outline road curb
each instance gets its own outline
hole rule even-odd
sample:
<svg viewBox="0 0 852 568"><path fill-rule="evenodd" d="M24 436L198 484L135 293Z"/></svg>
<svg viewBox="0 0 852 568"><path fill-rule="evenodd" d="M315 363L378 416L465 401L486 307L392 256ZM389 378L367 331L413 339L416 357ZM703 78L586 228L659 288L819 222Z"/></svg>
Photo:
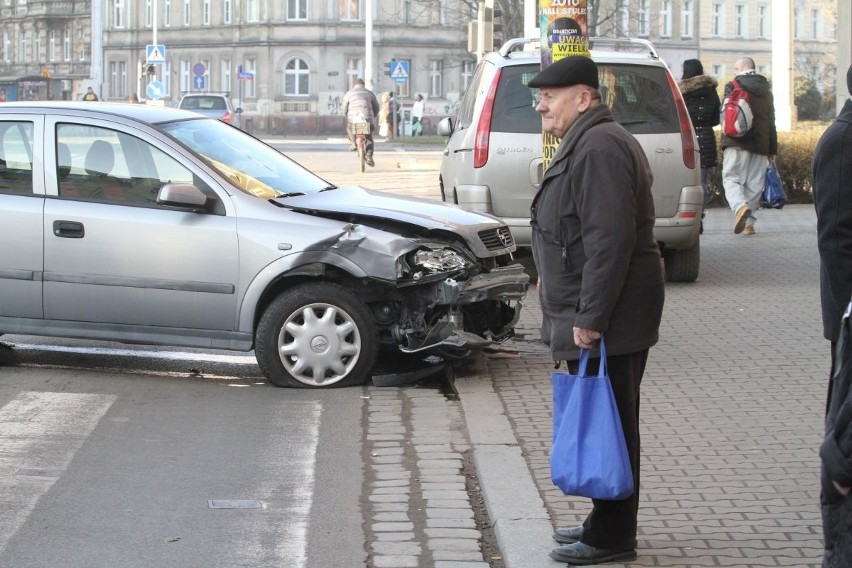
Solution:
<svg viewBox="0 0 852 568"><path fill-rule="evenodd" d="M522 454L519 443L499 397L493 387L493 379L481 359L475 365L474 374L455 383L472 449L474 463L482 494L506 568L540 568L543 563L549 563L547 554L554 546L551 536L553 529L548 512L530 473L528 465Z"/></svg>

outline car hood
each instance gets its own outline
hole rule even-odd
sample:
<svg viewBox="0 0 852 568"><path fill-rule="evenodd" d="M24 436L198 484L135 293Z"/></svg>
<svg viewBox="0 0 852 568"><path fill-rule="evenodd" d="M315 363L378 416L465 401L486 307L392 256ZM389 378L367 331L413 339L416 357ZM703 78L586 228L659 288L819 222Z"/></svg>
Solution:
<svg viewBox="0 0 852 568"><path fill-rule="evenodd" d="M312 194L278 198L273 201L284 207L301 213L344 220L398 233L412 233L416 236L438 238L448 233L461 236L477 256L484 257L507 253L516 250L508 228L498 219L486 214L465 209L433 200L397 195L354 186L343 187Z"/></svg>

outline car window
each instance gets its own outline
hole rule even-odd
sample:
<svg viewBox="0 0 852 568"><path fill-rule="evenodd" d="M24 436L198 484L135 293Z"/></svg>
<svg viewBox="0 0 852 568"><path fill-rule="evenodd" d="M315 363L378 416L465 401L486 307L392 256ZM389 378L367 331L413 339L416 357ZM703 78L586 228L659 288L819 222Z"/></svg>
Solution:
<svg viewBox="0 0 852 568"><path fill-rule="evenodd" d="M126 133L103 128L74 124L59 124L56 129L59 196L68 198L83 199L130 205L142 205L155 206L157 192L166 183L193 184L214 199L216 195L187 168L170 155L142 140Z"/></svg>
<svg viewBox="0 0 852 568"><path fill-rule="evenodd" d="M541 132L542 126L540 116L535 110L534 90L528 87L528 83L540 70L540 65L516 65L503 67L496 95L492 118L491 131L517 133L534 133Z"/></svg>
<svg viewBox="0 0 852 568"><path fill-rule="evenodd" d="M32 122L2 121L0 125L0 193L25 194L32 194L33 186L32 150L33 146L33 126Z"/></svg>
<svg viewBox="0 0 852 568"><path fill-rule="evenodd" d="M599 64L600 89L603 99L612 110L614 118L629 131L634 134L679 133L679 124L676 109L674 104L665 69L661 67L643 65L609 64Z"/></svg>
<svg viewBox="0 0 852 568"><path fill-rule="evenodd" d="M488 62L484 62L477 67L469 85L462 98L459 108L456 121L456 128L461 129L465 128L471 124L475 108L475 104L478 98L483 97L488 93L483 92L486 87L484 83L486 77L492 76L493 65Z"/></svg>

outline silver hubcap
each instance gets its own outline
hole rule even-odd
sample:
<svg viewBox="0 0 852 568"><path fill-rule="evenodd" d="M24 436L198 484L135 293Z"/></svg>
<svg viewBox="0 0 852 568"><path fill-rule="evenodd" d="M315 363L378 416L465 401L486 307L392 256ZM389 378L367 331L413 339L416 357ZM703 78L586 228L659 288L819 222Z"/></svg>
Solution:
<svg viewBox="0 0 852 568"><path fill-rule="evenodd" d="M331 385L346 377L358 361L361 348L361 338L357 325L348 313L336 306L323 303L315 303L304 307L290 315L282 327L278 340L279 355L286 371L299 381L309 385Z"/></svg>

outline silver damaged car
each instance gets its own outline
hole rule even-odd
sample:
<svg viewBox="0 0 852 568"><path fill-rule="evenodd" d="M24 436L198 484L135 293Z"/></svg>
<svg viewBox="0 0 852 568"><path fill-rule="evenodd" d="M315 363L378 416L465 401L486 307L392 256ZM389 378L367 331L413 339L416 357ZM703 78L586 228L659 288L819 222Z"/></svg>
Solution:
<svg viewBox="0 0 852 568"><path fill-rule="evenodd" d="M225 123L185 111L144 105L44 102L0 105L0 237L0 333L54 336L177 346L254 351L260 368L275 386L332 387L361 384L369 378L380 353L458 357L511 336L530 279L512 255L516 247L508 227L494 217L429 200L408 198L358 187L335 187L262 142Z"/></svg>

